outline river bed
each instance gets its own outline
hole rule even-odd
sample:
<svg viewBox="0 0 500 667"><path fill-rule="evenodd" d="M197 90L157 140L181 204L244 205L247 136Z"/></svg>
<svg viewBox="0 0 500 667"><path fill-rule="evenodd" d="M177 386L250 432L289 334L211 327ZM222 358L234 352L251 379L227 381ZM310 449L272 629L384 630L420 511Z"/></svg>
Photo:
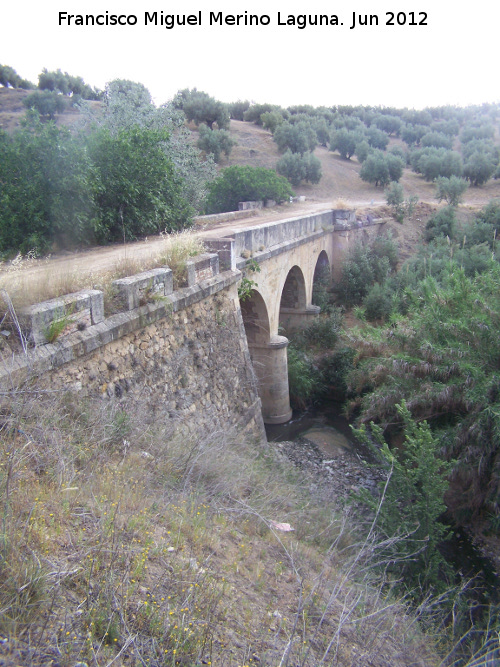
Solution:
<svg viewBox="0 0 500 667"><path fill-rule="evenodd" d="M343 505L351 495L362 487L374 492L379 482L385 480L384 470L368 465L374 461L371 452L354 438L349 422L340 413L340 408L336 403L301 413L294 412L291 420L283 425L266 425L267 440L298 467L311 473L316 481L311 483L311 491ZM495 563L484 544L472 539L467 532L461 529L455 529L450 540L439 547L441 553L459 574L467 579L475 578L477 589L477 604L481 606L499 602L500 580Z"/></svg>

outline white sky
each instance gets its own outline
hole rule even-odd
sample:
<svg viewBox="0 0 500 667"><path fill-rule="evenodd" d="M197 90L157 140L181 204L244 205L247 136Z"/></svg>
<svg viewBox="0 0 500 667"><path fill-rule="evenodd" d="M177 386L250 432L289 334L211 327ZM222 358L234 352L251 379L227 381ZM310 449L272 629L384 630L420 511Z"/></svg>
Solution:
<svg viewBox="0 0 500 667"><path fill-rule="evenodd" d="M500 101L500 91L496 71L499 59L500 3L493 0L476 0L472 4L459 0L358 0L333 2L329 0L256 0L252 3L241 0L184 0L133 2L129 0L4 0L0 33L0 63L14 67L20 75L35 82L42 68L59 69L83 77L87 83L103 88L106 82L116 78L132 79L147 86L157 104L170 100L179 89L196 87L225 102L247 99L261 103L322 105L357 104L419 108L449 104L465 105ZM76 14L135 14L138 20L135 26L71 27L58 25L59 11ZM209 25L209 11L241 15L246 9L250 14L269 15L271 25L254 27ZM202 14L202 25L179 27L168 30L161 26L144 25L144 11L168 14ZM291 14L336 14L345 25L305 27L278 26L278 11L284 21ZM417 22L427 12L427 26L385 26L386 13L395 9L400 12L414 12ZM356 15L378 14L379 26L358 26L351 30L353 11Z"/></svg>

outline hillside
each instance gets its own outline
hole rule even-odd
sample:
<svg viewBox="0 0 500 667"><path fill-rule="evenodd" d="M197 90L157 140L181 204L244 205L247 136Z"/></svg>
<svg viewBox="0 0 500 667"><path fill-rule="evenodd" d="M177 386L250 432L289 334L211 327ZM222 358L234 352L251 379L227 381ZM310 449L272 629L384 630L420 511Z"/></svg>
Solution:
<svg viewBox="0 0 500 667"><path fill-rule="evenodd" d="M337 154L323 147L318 147L314 152L321 162L323 175L319 185L302 184L295 189L296 193L313 200L329 202L333 205L339 199L354 207L367 206L373 204L385 204L385 200L383 188L377 188L359 179L360 164L355 157L346 161ZM221 162L221 168L233 165L248 165L258 167L274 168L280 154L270 132L257 125L248 122L232 120L230 126L231 137L237 142L228 159L224 158ZM405 169L401 182L407 196L417 196L422 201L436 205L435 186L409 169ZM500 181L490 180L485 186L468 189L463 206L482 207L492 198L500 196ZM391 138L389 146L405 144L398 139Z"/></svg>

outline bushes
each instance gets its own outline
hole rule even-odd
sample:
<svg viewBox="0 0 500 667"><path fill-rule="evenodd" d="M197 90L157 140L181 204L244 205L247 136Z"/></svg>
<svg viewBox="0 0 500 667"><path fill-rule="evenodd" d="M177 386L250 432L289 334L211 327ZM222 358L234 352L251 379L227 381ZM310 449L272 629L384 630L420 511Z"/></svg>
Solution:
<svg viewBox="0 0 500 667"><path fill-rule="evenodd" d="M342 158L349 159L355 154L357 146L363 141L362 135L356 131L350 131L346 129L341 129L332 133L330 140L330 151L338 151Z"/></svg>
<svg viewBox="0 0 500 667"><path fill-rule="evenodd" d="M289 391L291 406L296 409L304 410L312 401L313 397L318 391L319 376L312 363L305 353L290 345L287 350Z"/></svg>
<svg viewBox="0 0 500 667"><path fill-rule="evenodd" d="M430 218L426 225L426 232L425 237L427 241L433 240L439 236L453 238L455 234L456 222L455 211L452 206L448 206L445 208L440 210Z"/></svg>
<svg viewBox="0 0 500 667"><path fill-rule="evenodd" d="M390 237L379 236L370 245L356 244L349 252L342 266L342 276L339 285L339 291L342 301L348 305L358 304L368 292L370 286L377 282L382 283L390 273L394 271L397 265L398 249Z"/></svg>
<svg viewBox="0 0 500 667"><path fill-rule="evenodd" d="M498 329L500 302L498 286L500 266L492 260L484 273L469 278L457 262L449 261L440 281L427 277L418 285L418 298L412 303L407 316L383 329L366 329L350 338L362 355L349 380L349 387L358 393L369 388L364 394L352 403L353 409L361 409L360 419L365 423L375 420L380 424L394 425L402 422L396 407L405 398L413 416L420 421L427 419L439 438L439 446L447 460L455 459L451 478L452 484L447 499L448 507L458 522L465 522L487 510L493 514L499 511L500 486L495 466L498 459L500 442L496 434L500 433Z"/></svg>
<svg viewBox="0 0 500 667"><path fill-rule="evenodd" d="M204 124L199 125L199 138L197 144L198 147L206 153L212 154L215 162L219 163L221 155L224 152L227 158L229 156L233 147L236 143L231 137L229 133L225 130L211 130Z"/></svg>
<svg viewBox="0 0 500 667"><path fill-rule="evenodd" d="M285 178L279 175L273 170L262 168L255 168L247 166L233 166L224 169L216 180L209 185L206 209L206 213L215 213L238 210L238 202L259 200L264 201L273 200L279 203L289 199L294 194Z"/></svg>
<svg viewBox="0 0 500 667"><path fill-rule="evenodd" d="M398 182L402 175L404 166L404 161L396 155L392 154L385 154L378 150L368 154L361 167L360 174L361 179L365 181L373 184L377 187L379 185L385 186L391 181Z"/></svg>
<svg viewBox="0 0 500 667"><path fill-rule="evenodd" d="M388 318L392 311L393 307L391 295L385 284L375 283L370 289L363 301L363 305L365 310L365 317L370 321L380 320Z"/></svg>
<svg viewBox="0 0 500 667"><path fill-rule="evenodd" d="M334 307L327 316L321 316L302 329L294 333L287 351L288 357L288 366L289 388L292 407L302 410L322 396L328 383L329 386L336 381L337 374L340 382L340 375L346 370L345 365L341 368L333 367L329 360L335 354L333 350L339 339L343 320L341 310ZM321 357L318 361L312 351L321 353ZM347 363L348 355L344 355L343 360ZM338 391L342 391L340 385Z"/></svg>
<svg viewBox="0 0 500 667"><path fill-rule="evenodd" d="M273 137L281 153L289 149L293 153L298 153L303 154L307 152L312 151L317 147L317 137L316 133L310 124L304 121L294 124L287 122L283 122L276 127Z"/></svg>
<svg viewBox="0 0 500 667"><path fill-rule="evenodd" d="M191 90L187 89L178 92L176 97L174 103L178 108L183 110L188 120L193 121L198 125L204 123L212 130L215 122L219 129L229 129L230 117L228 106L205 93L195 88Z"/></svg>
<svg viewBox="0 0 500 667"><path fill-rule="evenodd" d="M89 238L90 220L93 214L93 204L89 186L90 162L83 146L64 129L57 129L53 123L43 124L34 117L28 126L12 135L0 134L0 181L2 185L0 192L0 252L28 252L31 248L44 253L56 238L63 238L70 242L79 242Z"/></svg>
<svg viewBox="0 0 500 667"><path fill-rule="evenodd" d="M288 179L292 185L297 186L304 180L314 184L321 180L322 173L320 160L310 152L304 154L294 153L288 150L277 163L276 168L277 172Z"/></svg>
<svg viewBox="0 0 500 667"><path fill-rule="evenodd" d="M29 94L23 101L23 105L29 109L34 109L43 117L50 119L54 119L57 114L63 113L67 105L67 101L65 97L58 93L45 90L44 92L36 91Z"/></svg>
<svg viewBox="0 0 500 667"><path fill-rule="evenodd" d="M168 136L165 132L136 127L122 130L114 134L105 128L87 135L72 136L65 128L59 129L52 123L43 123L32 117L31 124L9 136L5 134L0 137L0 180L2 184L0 195L0 251L26 251L35 248L44 253L55 240L61 245L90 242L105 242L128 239L154 232L182 229L187 224L191 210L181 193L182 179L175 174L173 165L164 151Z"/></svg>
<svg viewBox="0 0 500 667"><path fill-rule="evenodd" d="M411 215L418 200L417 197L404 198L404 192L402 186L396 182L392 182L390 186L385 192L387 204L391 207L393 217L402 224L406 215Z"/></svg>
<svg viewBox="0 0 500 667"><path fill-rule="evenodd" d="M325 316L320 316L309 324L298 331L294 334L293 339L295 346L305 350L317 349L324 350L332 349L338 340L342 325L342 311L338 308L334 308Z"/></svg>
<svg viewBox="0 0 500 667"><path fill-rule="evenodd" d="M186 226L191 210L181 194L181 181L175 174L173 166L166 155L162 145L169 137L165 132L136 127L130 130L122 130L113 136L107 129L92 134L89 145L89 154L94 167L91 187L97 210L93 223L94 234L100 243L115 240L133 239L139 236L164 230L177 231Z"/></svg>
<svg viewBox="0 0 500 667"><path fill-rule="evenodd" d="M468 186L466 181L456 176L451 176L450 178L440 177L436 181L436 186L437 188L436 197L440 203L443 199L451 206L458 206L462 199L462 196L467 189Z"/></svg>

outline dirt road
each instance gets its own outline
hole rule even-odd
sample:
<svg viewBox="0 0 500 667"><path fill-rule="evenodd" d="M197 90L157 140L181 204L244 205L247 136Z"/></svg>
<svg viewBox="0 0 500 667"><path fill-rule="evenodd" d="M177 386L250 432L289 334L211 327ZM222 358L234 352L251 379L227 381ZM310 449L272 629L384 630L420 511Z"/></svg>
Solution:
<svg viewBox="0 0 500 667"><path fill-rule="evenodd" d="M146 263L161 252L165 241L161 236L154 236L138 242L125 244L117 244L72 252L64 252L45 258L22 262L20 267L7 263L0 267L0 287L11 291L19 292L21 282L23 291L30 291L30 282L34 288L41 283L47 284L63 276L75 276L79 274L97 274L110 270L120 264L142 262ZM224 223L210 224L199 221L193 231L203 238L220 238L231 235L235 230L297 216L310 214L331 208L330 202L309 202L305 201L262 210L255 215L239 220Z"/></svg>

